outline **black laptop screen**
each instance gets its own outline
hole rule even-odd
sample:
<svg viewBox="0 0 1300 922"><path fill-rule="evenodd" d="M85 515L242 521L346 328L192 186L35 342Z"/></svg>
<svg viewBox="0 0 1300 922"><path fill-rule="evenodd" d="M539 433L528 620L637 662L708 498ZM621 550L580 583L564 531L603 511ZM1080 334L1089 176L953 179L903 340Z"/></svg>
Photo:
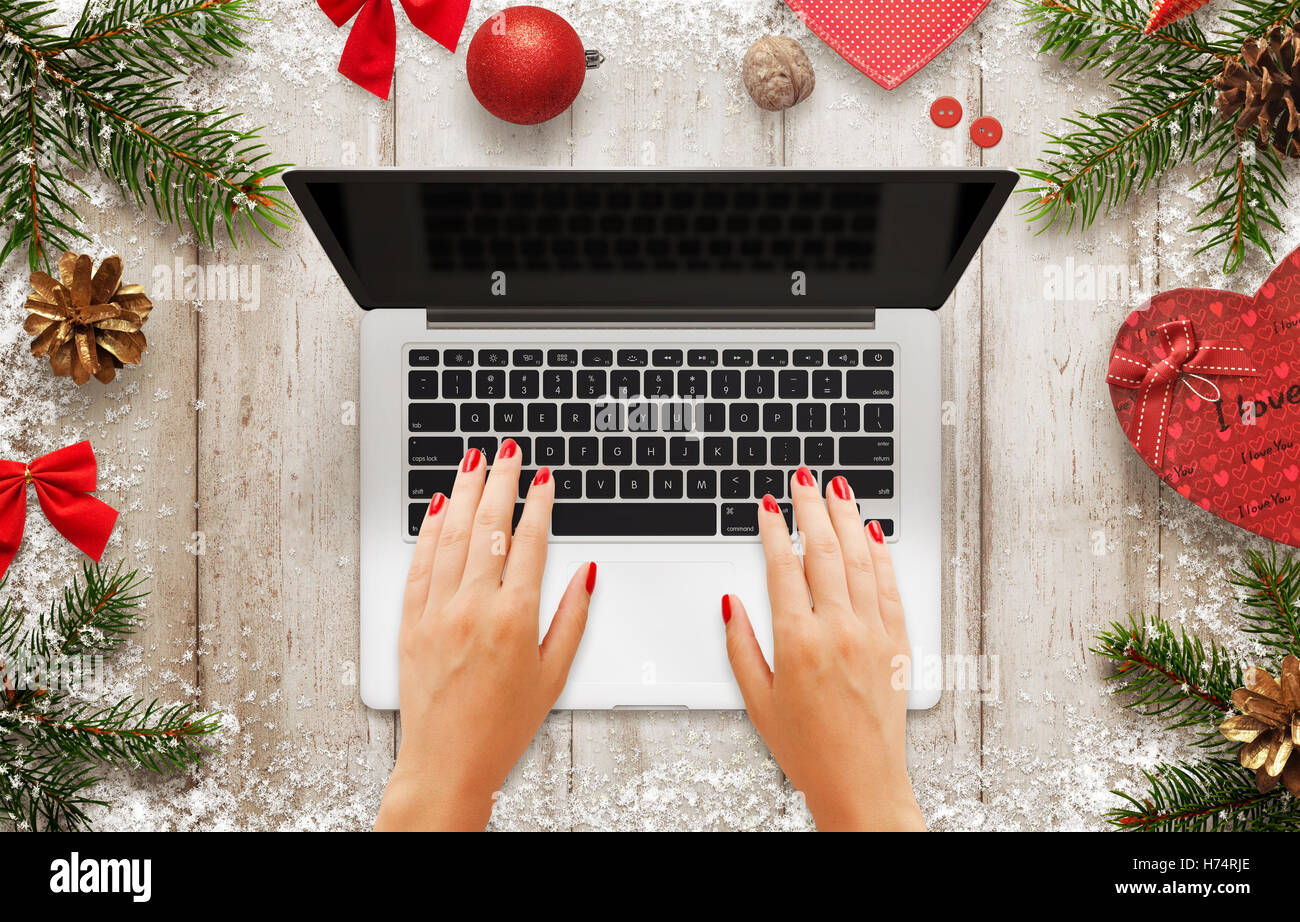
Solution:
<svg viewBox="0 0 1300 922"><path fill-rule="evenodd" d="M749 172L688 174L510 172L401 174L376 172L307 177L301 184L316 209L317 233L363 307L655 308L872 307L937 307L944 302L1007 193L1006 173L908 174Z"/></svg>

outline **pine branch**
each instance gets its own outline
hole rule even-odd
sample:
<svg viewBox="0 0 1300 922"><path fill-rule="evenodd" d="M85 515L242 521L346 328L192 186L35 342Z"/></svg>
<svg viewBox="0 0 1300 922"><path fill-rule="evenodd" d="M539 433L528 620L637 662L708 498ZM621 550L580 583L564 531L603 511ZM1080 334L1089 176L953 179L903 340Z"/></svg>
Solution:
<svg viewBox="0 0 1300 922"><path fill-rule="evenodd" d="M248 0L125 0L119 3L88 3L70 35L62 36L45 24L55 7L39 3L0 2L0 55L10 91L0 110L0 211L14 231L0 249L0 262L25 245L33 269L76 241L87 239L73 203L87 195L64 176L63 162L82 170L94 166L110 177L139 208L148 205L165 222L192 228L203 245L214 246L219 225L236 247L253 229L274 244L270 230L285 227L293 212L280 186L270 181L289 165L273 163L257 132L233 128L236 113L191 110L177 103L172 93L194 67L211 64L244 49L243 23L251 19Z"/></svg>
<svg viewBox="0 0 1300 922"><path fill-rule="evenodd" d="M85 809L91 806L108 806L107 802L89 797L86 792L100 781L86 764L66 762L49 753L29 752L7 746L4 761L0 765L0 819L25 830L65 831L91 828Z"/></svg>
<svg viewBox="0 0 1300 922"><path fill-rule="evenodd" d="M1215 758L1193 763L1162 764L1144 774L1149 782L1144 798L1139 799L1120 791L1113 791L1128 804L1108 812L1105 817L1116 827L1130 831L1300 831L1300 812L1292 799L1280 787L1264 795L1258 791L1253 774L1242 769L1234 760Z"/></svg>
<svg viewBox="0 0 1300 922"><path fill-rule="evenodd" d="M1280 563L1274 547L1267 556L1254 550L1246 554L1246 574L1234 570L1230 584L1244 591L1243 604L1248 608L1240 614L1246 623L1242 630L1253 635L1280 660L1289 654L1300 656L1300 566L1289 553Z"/></svg>
<svg viewBox="0 0 1300 922"><path fill-rule="evenodd" d="M1117 663L1116 672L1107 678L1122 682L1120 691L1129 697L1123 706L1160 719L1168 728L1195 728L1199 733L1194 745L1212 748L1229 745L1218 731L1218 726L1232 710L1231 693L1243 684L1240 665L1233 663L1213 640L1207 645L1182 630L1177 631L1162 619L1131 616L1128 623L1116 622L1096 637L1097 646L1090 651Z"/></svg>
<svg viewBox="0 0 1300 922"><path fill-rule="evenodd" d="M1225 273L1231 273L1241 265L1248 244L1258 247L1274 262L1273 253L1264 232L1265 225L1279 232L1283 228L1274 205L1287 206L1282 193L1286 181L1276 154L1270 146L1258 152L1249 138L1240 141L1234 136L1232 122L1224 121L1216 131L1218 155L1213 173L1191 186L1193 190L1208 182L1216 183L1214 198L1197 212L1198 217L1209 214L1210 220L1190 228L1190 232L1209 232L1213 236L1196 251L1203 252L1221 246L1225 248L1223 267Z"/></svg>

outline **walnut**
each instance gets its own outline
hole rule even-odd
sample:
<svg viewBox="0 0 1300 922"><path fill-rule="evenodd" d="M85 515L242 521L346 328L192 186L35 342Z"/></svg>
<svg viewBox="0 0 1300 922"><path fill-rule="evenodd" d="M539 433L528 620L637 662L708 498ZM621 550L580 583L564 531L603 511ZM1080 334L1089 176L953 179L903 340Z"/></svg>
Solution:
<svg viewBox="0 0 1300 922"><path fill-rule="evenodd" d="M746 52L742 67L742 77L749 94L760 108L771 111L786 109L806 99L814 89L815 79L811 62L798 42L790 37L769 35L759 39Z"/></svg>

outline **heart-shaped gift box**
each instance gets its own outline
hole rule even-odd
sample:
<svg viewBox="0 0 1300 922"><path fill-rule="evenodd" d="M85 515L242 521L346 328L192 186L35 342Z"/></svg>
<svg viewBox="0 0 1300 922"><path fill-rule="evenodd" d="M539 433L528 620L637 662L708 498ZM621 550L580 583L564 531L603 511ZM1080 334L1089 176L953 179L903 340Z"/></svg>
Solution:
<svg viewBox="0 0 1300 922"><path fill-rule="evenodd" d="M856 68L887 90L892 90L923 67L967 28L987 5L988 0L787 0L788 5L811 30Z"/></svg>
<svg viewBox="0 0 1300 922"><path fill-rule="evenodd" d="M1128 438L1146 462L1182 496L1229 522L1272 540L1300 547L1300 302L1300 253L1299 249L1285 258L1253 296L1208 289L1175 289L1155 296L1125 319L1112 348L1107 378L1116 415Z"/></svg>

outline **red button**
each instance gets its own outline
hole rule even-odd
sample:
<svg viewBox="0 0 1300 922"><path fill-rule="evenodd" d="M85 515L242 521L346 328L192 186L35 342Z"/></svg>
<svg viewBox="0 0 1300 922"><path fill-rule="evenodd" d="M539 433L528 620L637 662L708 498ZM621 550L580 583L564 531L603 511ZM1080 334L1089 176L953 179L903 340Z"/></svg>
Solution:
<svg viewBox="0 0 1300 922"><path fill-rule="evenodd" d="M935 100L932 104L930 110L930 117L937 126L944 128L950 128L958 124L962 116L962 106L958 100L948 95Z"/></svg>
<svg viewBox="0 0 1300 922"><path fill-rule="evenodd" d="M1003 129L999 122L994 118L986 116L978 119L972 123L970 132L972 140L975 144L983 148L990 148L998 144L1002 138Z"/></svg>

